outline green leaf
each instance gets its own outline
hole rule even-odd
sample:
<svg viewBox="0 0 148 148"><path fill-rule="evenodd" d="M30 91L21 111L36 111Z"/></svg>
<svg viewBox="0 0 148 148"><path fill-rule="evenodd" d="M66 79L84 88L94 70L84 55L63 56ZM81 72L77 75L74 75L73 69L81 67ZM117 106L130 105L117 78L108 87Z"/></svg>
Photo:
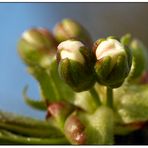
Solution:
<svg viewBox="0 0 148 148"><path fill-rule="evenodd" d="M53 124L52 126L49 122L37 119L35 119L33 118L20 115L17 115L13 113L6 112L0 111L0 121L1 123L5 123L17 125L25 127L31 127L44 129L42 128L47 129L53 128Z"/></svg>
<svg viewBox="0 0 148 148"><path fill-rule="evenodd" d="M68 144L68 141L64 138L66 137L46 138L38 138L30 137L26 137L12 133L8 131L2 130L0 130L0 142L3 142L5 144L10 144L8 143L15 144Z"/></svg>
<svg viewBox="0 0 148 148"><path fill-rule="evenodd" d="M35 109L45 111L47 110L47 106L44 100L34 100L28 97L27 94L28 86L26 86L25 88L24 86L23 95L24 99L26 103L26 104Z"/></svg>
<svg viewBox="0 0 148 148"><path fill-rule="evenodd" d="M62 136L61 132L57 130L57 129L53 127L53 128L46 129L44 128L28 127L24 127L19 125L4 123L0 123L0 129L3 129L8 130L15 133L25 136L34 137L44 137L48 138L46 137L50 138Z"/></svg>
<svg viewBox="0 0 148 148"><path fill-rule="evenodd" d="M39 120L31 118L18 115L17 115L10 113L4 112L0 112L0 128L4 129L17 133L21 135L37 137L53 137L62 136L62 133L53 125L50 122L46 121Z"/></svg>
<svg viewBox="0 0 148 148"><path fill-rule="evenodd" d="M148 119L148 85L128 85L115 90L114 92L115 98L115 102L114 102L117 112L121 119L121 122L125 123L129 123L143 121L147 121Z"/></svg>

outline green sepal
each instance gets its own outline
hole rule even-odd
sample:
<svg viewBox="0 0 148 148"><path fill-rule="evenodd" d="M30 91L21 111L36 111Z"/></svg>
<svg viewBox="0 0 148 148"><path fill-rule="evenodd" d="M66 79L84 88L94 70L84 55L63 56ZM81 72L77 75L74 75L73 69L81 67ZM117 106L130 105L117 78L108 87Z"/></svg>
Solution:
<svg viewBox="0 0 148 148"><path fill-rule="evenodd" d="M124 55L119 55L117 58L116 62L113 68L111 70L111 57L108 56L101 59L97 61L95 65L95 69L97 76L97 80L99 83L110 87L113 88L119 87L124 81L124 80L127 76L127 73L128 75L130 69L129 68L128 62L125 60L127 60L127 56L123 54Z"/></svg>
<svg viewBox="0 0 148 148"><path fill-rule="evenodd" d="M96 62L95 67L94 66L97 76L98 77L96 77L98 82L102 84L105 84L105 82L104 82L107 76L111 69L110 70L111 61L111 57L107 56L109 57L106 57L102 59L100 59L100 60Z"/></svg>
<svg viewBox="0 0 148 148"><path fill-rule="evenodd" d="M130 42L131 42L132 38L131 34L127 33L128 34L123 35L120 40L121 43L125 46L129 46Z"/></svg>
<svg viewBox="0 0 148 148"><path fill-rule="evenodd" d="M83 65L78 62L71 60L67 59L69 58L64 58L66 59L61 60L59 64L58 71L59 69L59 73L61 77L73 90L78 92L86 90L90 88L94 83L94 78L92 73L92 75L88 75L87 70L86 71L84 66L85 65Z"/></svg>
<svg viewBox="0 0 148 148"><path fill-rule="evenodd" d="M126 51L128 63L128 65L131 69L132 61L133 54L131 50L128 46L124 46L125 51Z"/></svg>
<svg viewBox="0 0 148 148"><path fill-rule="evenodd" d="M108 85L112 88L115 88L120 86L124 81L124 80L126 77L130 69L129 68L128 64L126 60L126 56L125 55L121 55L117 57L117 60L115 65L112 70L108 76L106 81Z"/></svg>
<svg viewBox="0 0 148 148"><path fill-rule="evenodd" d="M80 47L79 51L84 58L85 63L84 63L86 67L86 69L89 69L88 73L89 71L89 73L93 72L93 68L92 68L94 65L96 61L95 57L91 50L89 50L85 47Z"/></svg>

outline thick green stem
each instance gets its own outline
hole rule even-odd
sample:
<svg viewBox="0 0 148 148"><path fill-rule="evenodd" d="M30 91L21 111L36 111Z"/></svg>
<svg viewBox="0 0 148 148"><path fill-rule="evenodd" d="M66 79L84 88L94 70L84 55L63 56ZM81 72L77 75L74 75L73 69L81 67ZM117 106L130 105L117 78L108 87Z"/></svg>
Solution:
<svg viewBox="0 0 148 148"><path fill-rule="evenodd" d="M101 104L100 98L98 93L96 91L94 87L89 90L89 91L92 96L93 99L97 106L100 106Z"/></svg>
<svg viewBox="0 0 148 148"><path fill-rule="evenodd" d="M107 88L106 94L107 96L106 105L110 107L111 108L113 108L113 92L112 88L108 87Z"/></svg>

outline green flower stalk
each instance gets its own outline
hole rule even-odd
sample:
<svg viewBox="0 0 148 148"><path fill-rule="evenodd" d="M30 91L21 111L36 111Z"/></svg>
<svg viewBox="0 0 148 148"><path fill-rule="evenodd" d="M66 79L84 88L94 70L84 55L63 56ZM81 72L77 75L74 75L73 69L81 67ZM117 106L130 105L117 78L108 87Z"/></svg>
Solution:
<svg viewBox="0 0 148 148"><path fill-rule="evenodd" d="M63 19L61 22L57 23L57 24L54 29L54 33L56 38L59 43L66 40L71 39L79 40L80 41L84 43L84 44L90 48L92 47L92 43L93 43L91 38L88 32L87 31L82 25L75 21L71 19Z"/></svg>
<svg viewBox="0 0 148 148"><path fill-rule="evenodd" d="M78 92L82 91L87 90L93 86L95 81L93 66L94 62L93 60L92 54L90 51L82 42L74 40L68 40L63 42L58 45L57 58L59 75L73 90Z"/></svg>
<svg viewBox="0 0 148 148"><path fill-rule="evenodd" d="M129 49L120 42L112 37L108 37L110 38L97 40L94 44L93 50L96 57L97 62L96 60L95 68L97 80L100 84L105 85L111 88L116 88L120 86L121 86L124 81L124 79L128 76L131 66L131 53Z"/></svg>
<svg viewBox="0 0 148 148"><path fill-rule="evenodd" d="M51 55L56 52L57 43L54 37L47 29L41 28L33 28L24 32L21 39L20 40L18 44L18 50L19 54L25 63L30 66L35 66L37 65L43 67L47 67L49 64L49 55Z"/></svg>

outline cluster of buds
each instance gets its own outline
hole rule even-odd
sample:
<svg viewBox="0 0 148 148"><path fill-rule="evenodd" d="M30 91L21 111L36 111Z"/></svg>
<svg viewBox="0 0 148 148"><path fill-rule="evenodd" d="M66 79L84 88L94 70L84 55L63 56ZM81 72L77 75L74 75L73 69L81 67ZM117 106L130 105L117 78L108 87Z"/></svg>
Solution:
<svg viewBox="0 0 148 148"><path fill-rule="evenodd" d="M100 39L95 42L92 47L92 40L89 34L84 27L75 21L68 19L64 19L54 27L54 35L46 29L40 28L34 28L29 30L24 33L19 43L19 51L20 55L26 64L30 66L34 66L38 65L44 68L50 66L50 56L53 52L55 54L57 48L57 52L56 56L57 58L59 75L73 90L78 92L88 90L93 86L96 81L103 85L108 86L112 88L119 87L124 81L128 74L130 70L131 65L131 61L130 57L131 57L128 47L124 45L116 39L114 38Z"/></svg>
<svg viewBox="0 0 148 148"><path fill-rule="evenodd" d="M114 124L113 117L114 116L112 111L113 107L113 97L112 89L121 86L126 78L129 80L138 78L142 75L141 81L147 82L148 76L146 69L148 70L147 64L148 62L145 56L147 54L145 48L140 41L136 40L130 41L128 34L119 40L114 37L109 37L105 39L99 39L93 44L92 40L87 30L76 21L69 19L64 19L55 26L53 34L46 29L40 28L32 28L23 33L22 37L19 42L18 50L21 57L25 63L29 66L31 75L34 75L40 84L41 92L46 101L47 113L47 118L51 121L56 122L55 126L58 126L72 144L85 144L89 143L98 144L113 144L113 128ZM72 101L67 102L72 95L74 99L81 93L75 94L72 90L80 92L89 90L94 102L98 109L94 108L94 113L88 115L86 110L80 109L79 111L78 105L72 105ZM97 83L107 86L107 99L106 103L107 107L102 105L104 100L98 101L100 99L98 93L93 87ZM83 125L81 117L88 122L88 125ZM87 113L80 116L76 114L80 112ZM71 91L66 91L60 87L62 87ZM64 81L68 86L64 86ZM69 85L72 89L68 88Z"/></svg>
<svg viewBox="0 0 148 148"><path fill-rule="evenodd" d="M108 86L112 88L119 87L124 81L124 80L127 76L130 70L131 64L131 53L128 47L126 47L116 39L110 37L106 39L97 40L94 44L93 49L94 54L82 43L80 41L72 40L68 40L63 42L59 44L57 54L57 59L59 66L59 73L62 79L64 79L66 83L70 85L75 91L83 91L92 87L95 81L98 81L100 84ZM94 72L95 70L96 75L95 77Z"/></svg>

